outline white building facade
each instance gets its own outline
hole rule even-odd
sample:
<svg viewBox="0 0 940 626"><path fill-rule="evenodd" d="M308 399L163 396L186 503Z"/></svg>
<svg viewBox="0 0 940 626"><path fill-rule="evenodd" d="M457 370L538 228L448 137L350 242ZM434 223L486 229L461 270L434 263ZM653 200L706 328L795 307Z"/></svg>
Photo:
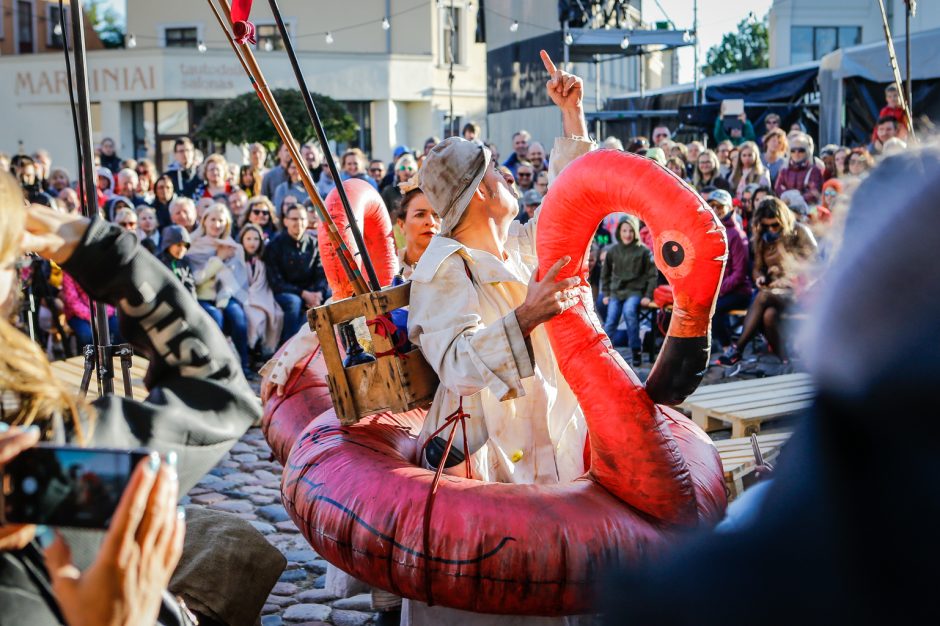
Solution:
<svg viewBox="0 0 940 626"><path fill-rule="evenodd" d="M837 49L885 40L882 14L877 0L774 0L769 16L770 50L770 67L781 67L816 60ZM917 0L916 12L910 23L912 33L940 27L940 3L932 0ZM884 0L892 37L901 38L905 32L905 0Z"/></svg>
<svg viewBox="0 0 940 626"><path fill-rule="evenodd" d="M358 139L351 143L387 161L398 144L419 150L427 136L441 136L452 115L456 123L485 120L486 84L485 44L475 43L475 6L465 1L441 4L431 0L357 0L352 4L319 0L282 0L280 4L310 90L343 102L361 127ZM191 0L127 0L127 49L89 51L88 59L94 139L113 138L122 157L151 158L162 168L172 159L172 144L179 137L193 134L208 110L225 100L253 90L206 4ZM0 150L14 152L20 140L27 151L45 147L62 166L76 161L63 53L0 56L0 87L7 96L0 102L0 116L8 122L0 127ZM295 79L266 2L256 2L251 16L259 33L256 55L271 88L296 88ZM454 53L452 84L448 78Z"/></svg>

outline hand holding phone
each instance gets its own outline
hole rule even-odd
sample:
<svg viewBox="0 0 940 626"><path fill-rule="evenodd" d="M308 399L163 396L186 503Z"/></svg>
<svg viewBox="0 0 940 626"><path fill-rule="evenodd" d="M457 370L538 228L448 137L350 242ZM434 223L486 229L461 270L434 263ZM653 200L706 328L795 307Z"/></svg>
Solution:
<svg viewBox="0 0 940 626"><path fill-rule="evenodd" d="M155 622L160 608L162 595L179 560L182 550L185 525L182 510L177 507L179 487L175 466L175 454L162 468L156 453L152 453L146 459L138 463L120 500L97 558L87 570L80 572L72 562L69 548L60 535L46 551L46 562L56 599L69 626L91 626L97 624L147 624Z"/></svg>

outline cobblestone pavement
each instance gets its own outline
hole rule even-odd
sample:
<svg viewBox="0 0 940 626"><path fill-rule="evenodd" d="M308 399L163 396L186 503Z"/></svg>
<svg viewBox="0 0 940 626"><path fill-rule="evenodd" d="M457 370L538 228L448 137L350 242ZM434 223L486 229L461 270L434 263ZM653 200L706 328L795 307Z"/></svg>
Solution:
<svg viewBox="0 0 940 626"><path fill-rule="evenodd" d="M287 566L264 606L260 622L262 626L333 624L339 626L362 626L374 623L370 594L363 594L347 598L336 598L324 589L327 563L319 557L299 532L281 504L279 488L282 468L278 462L271 459L271 451L259 428L251 428L213 470L188 493L182 503L234 514L250 522L275 547L287 558Z"/></svg>

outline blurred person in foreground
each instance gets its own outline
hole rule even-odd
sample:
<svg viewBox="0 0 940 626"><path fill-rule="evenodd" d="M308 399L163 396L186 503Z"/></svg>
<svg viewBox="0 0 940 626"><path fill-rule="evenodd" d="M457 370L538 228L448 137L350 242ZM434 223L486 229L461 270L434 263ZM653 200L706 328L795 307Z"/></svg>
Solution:
<svg viewBox="0 0 940 626"><path fill-rule="evenodd" d="M0 464L42 439L63 443L125 449L148 448L164 456L152 456L137 466L108 531L89 533L81 544L69 547L60 536L44 554L33 538L36 528L29 525L0 525L0 625L155 624L159 612L161 624L190 624L178 600L164 593L182 550L184 525L176 502L215 464L260 415L260 408L221 334L169 271L138 245L134 235L98 218L93 220L40 207L24 207L23 197L12 177L0 173L0 342L0 398L3 427L16 426L0 436ZM7 321L16 303L15 262L23 253L37 253L63 267L90 296L120 309L122 335L150 362L146 378L149 394L144 402L113 395L86 403L58 380L40 348ZM92 563L82 572L73 563L73 557ZM102 542L98 551L88 550L99 538Z"/></svg>
<svg viewBox="0 0 940 626"><path fill-rule="evenodd" d="M935 312L940 304L940 271L917 272L917 280L898 281L919 268L933 268L940 245L940 229L924 226L936 224L936 199L940 193L940 150L935 144L884 160L855 191L845 226L844 245L825 276L803 335L807 365L817 391L813 406L802 418L776 466L774 482L768 486L751 524L727 535L704 533L664 556L612 576L605 604L608 624L719 625L782 624L926 624L936 619L935 577L929 574L940 557L940 539L934 529L940 498L934 479L940 432L928 406L930 394L940 383L940 331ZM734 599L727 598L728 580L736 581Z"/></svg>

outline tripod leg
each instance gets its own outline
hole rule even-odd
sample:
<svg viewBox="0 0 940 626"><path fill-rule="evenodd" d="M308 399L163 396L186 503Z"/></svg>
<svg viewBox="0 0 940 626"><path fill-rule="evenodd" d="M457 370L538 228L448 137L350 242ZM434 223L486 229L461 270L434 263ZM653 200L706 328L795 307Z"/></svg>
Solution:
<svg viewBox="0 0 940 626"><path fill-rule="evenodd" d="M85 399L87 395L89 385L92 373L95 367L95 350L93 346L84 346L83 350L84 354L84 368L82 380L80 386L80 395L81 399Z"/></svg>
<svg viewBox="0 0 940 626"><path fill-rule="evenodd" d="M129 399L133 399L133 392L130 372L132 365L133 350L130 346L125 344L120 347L119 354L120 354L125 397Z"/></svg>

